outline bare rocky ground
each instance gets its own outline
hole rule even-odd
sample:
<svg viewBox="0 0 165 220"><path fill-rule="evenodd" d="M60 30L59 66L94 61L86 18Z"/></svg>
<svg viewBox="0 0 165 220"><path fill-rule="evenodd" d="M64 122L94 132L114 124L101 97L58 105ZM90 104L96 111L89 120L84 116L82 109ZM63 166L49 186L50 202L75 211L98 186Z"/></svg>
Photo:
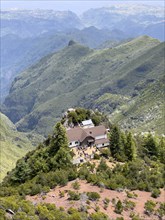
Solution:
<svg viewBox="0 0 165 220"><path fill-rule="evenodd" d="M88 213L90 213L95 212L97 208L95 207L99 207L101 212L105 213L106 214L111 218L109 219L115 219L122 216L125 220L130 220L131 218L129 217L131 212L133 212L137 214L144 220L159 220L159 218L155 215L151 215L149 216L144 213L144 205L147 200L151 200L157 203L157 208L159 204L159 202L165 202L165 190L162 189L161 192L160 196L156 199L151 197L151 193L149 192L145 192L137 190L133 191L130 192L133 193L133 192L137 194L137 198L128 198L127 195L126 191L120 192L106 189L102 189L96 186L94 186L90 184L83 180L77 180L80 186L79 190L75 190L72 185L75 181L73 181L69 182L66 186L62 187L57 187L53 189L49 192L44 195L27 196L27 200L31 200L34 204L43 203L52 203L56 205L57 208L62 207L66 210L67 210L71 207L75 208L79 208L84 205L88 207ZM77 192L83 194L89 192L96 192L100 194L100 199L97 201L90 201L90 205L89 203L88 205L89 201L86 197L87 196L80 196L80 200L76 201L70 200L68 200L68 193L67 193L69 190ZM116 202L120 199L123 204L124 200L134 201L136 205L134 209L132 210L124 210L121 215L114 212L115 207L114 202L115 198ZM107 209L104 209L104 198L108 198L110 201L108 205ZM64 196L62 197L60 196L60 192L64 192ZM165 216L161 219L165 220Z"/></svg>

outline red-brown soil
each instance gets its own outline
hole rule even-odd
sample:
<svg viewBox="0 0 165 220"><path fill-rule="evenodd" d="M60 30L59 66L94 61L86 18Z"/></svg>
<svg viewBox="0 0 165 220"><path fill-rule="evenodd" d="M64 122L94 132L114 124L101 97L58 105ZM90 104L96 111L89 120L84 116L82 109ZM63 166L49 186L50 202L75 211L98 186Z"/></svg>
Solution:
<svg viewBox="0 0 165 220"><path fill-rule="evenodd" d="M143 192L138 190L134 191L131 191L131 193L135 192L137 194L137 198L128 198L126 192L127 191L119 192L115 191L106 189L102 189L96 186L94 186L88 183L85 182L87 181L78 180L78 181L80 185L80 189L78 190L74 190L72 186L73 181L68 183L66 186L62 187L57 187L53 189L49 192L44 195L27 196L27 200L29 200L33 202L34 203L52 203L56 205L56 207L62 207L66 210L71 207L79 208L82 205L87 205L91 207L88 210L89 213L95 212L96 205L97 206L99 206L101 212L105 213L106 214L112 219L123 216L124 219L127 220L131 219L129 216L132 211L131 210L122 212L122 215L116 214L114 211L114 206L111 199L115 198L117 202L119 199L123 202L125 199L130 200L136 203L136 205L133 211L134 212L138 214L145 220L158 220L158 217L154 215L150 216L147 216L144 212L144 205L147 200L151 200L157 202L157 203L161 202L165 202L165 192L162 188L161 193L161 195L157 198L155 199L151 197L151 193L149 192ZM101 197L98 202L96 202L90 201L90 205L86 204L86 201L81 200L77 201L73 201L68 200L68 198L67 191L70 190L75 191L80 193L89 192L97 192L99 193ZM110 202L106 211L104 208L104 204L103 200L106 198L110 199ZM59 193L61 191L65 191L65 193L64 197L60 198ZM163 220L165 220L165 216L164 215Z"/></svg>

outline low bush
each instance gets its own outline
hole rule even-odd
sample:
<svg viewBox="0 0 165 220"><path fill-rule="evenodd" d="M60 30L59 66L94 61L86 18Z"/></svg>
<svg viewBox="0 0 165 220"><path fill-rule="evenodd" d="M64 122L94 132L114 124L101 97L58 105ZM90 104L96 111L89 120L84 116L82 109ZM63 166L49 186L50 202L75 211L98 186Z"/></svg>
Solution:
<svg viewBox="0 0 165 220"><path fill-rule="evenodd" d="M95 201L100 199L100 195L96 192L88 192L87 195L89 200L94 201Z"/></svg>
<svg viewBox="0 0 165 220"><path fill-rule="evenodd" d="M69 198L67 199L72 200L79 200L80 198L80 194L76 192L72 191L68 191L68 194Z"/></svg>

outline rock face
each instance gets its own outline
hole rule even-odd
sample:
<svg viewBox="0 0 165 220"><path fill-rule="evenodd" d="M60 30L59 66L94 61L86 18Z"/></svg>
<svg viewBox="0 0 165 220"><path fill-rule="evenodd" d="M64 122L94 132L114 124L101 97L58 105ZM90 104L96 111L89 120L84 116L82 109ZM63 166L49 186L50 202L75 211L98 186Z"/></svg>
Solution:
<svg viewBox="0 0 165 220"><path fill-rule="evenodd" d="M71 46L76 44L77 43L73 40L70 40L68 44L68 46Z"/></svg>
<svg viewBox="0 0 165 220"><path fill-rule="evenodd" d="M147 36L143 36L110 49L96 50L92 50L87 47L82 46L78 44L74 44L65 48L59 52L55 53L43 58L40 62L25 71L16 78L10 90L10 94L5 100L5 113L13 122L17 124L17 128L22 131L29 131L33 130L44 135L50 132L49 128L53 126L54 124L69 107L82 106L90 108L94 107L100 110L108 113L112 113L122 105L129 106L130 101L139 96L148 85L152 84L164 74L164 44Z"/></svg>

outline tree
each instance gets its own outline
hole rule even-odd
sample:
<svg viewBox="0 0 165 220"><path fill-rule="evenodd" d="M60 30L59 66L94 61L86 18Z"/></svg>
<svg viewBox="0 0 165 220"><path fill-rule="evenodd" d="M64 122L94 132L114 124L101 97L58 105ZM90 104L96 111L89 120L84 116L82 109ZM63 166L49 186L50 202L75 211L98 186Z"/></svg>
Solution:
<svg viewBox="0 0 165 220"><path fill-rule="evenodd" d="M69 121L73 123L75 125L79 124L78 123L78 116L76 112L74 111L72 111L68 113L68 117Z"/></svg>
<svg viewBox="0 0 165 220"><path fill-rule="evenodd" d="M66 135L66 131L63 125L59 122L55 125L54 133L51 144L50 145L50 150L49 148L50 155L54 156L50 159L50 163L51 169L55 170L57 168L63 168L70 167L72 164L72 155L69 147L68 146L68 140Z"/></svg>
<svg viewBox="0 0 165 220"><path fill-rule="evenodd" d="M136 155L136 151L135 142L132 136L131 132L130 131L127 135L126 139L125 150L125 154L128 159L128 160L133 161L131 160L135 159Z"/></svg>
<svg viewBox="0 0 165 220"><path fill-rule="evenodd" d="M145 138L143 147L144 149L145 154L150 158L154 156L157 158L158 156L158 147L154 137L153 137L151 133L150 132L146 138Z"/></svg>
<svg viewBox="0 0 165 220"><path fill-rule="evenodd" d="M114 158L118 160L123 161L123 157L125 159L124 149L123 146L121 138L121 133L118 127L116 125L112 127L110 135L110 147L111 153Z"/></svg>
<svg viewBox="0 0 165 220"><path fill-rule="evenodd" d="M26 181L28 179L31 172L31 171L28 164L26 163L24 159L20 159L17 163L16 168L14 172L14 174L15 175L11 176L11 181L13 182L17 182L22 183Z"/></svg>
<svg viewBox="0 0 165 220"><path fill-rule="evenodd" d="M61 147L65 148L66 150L70 149L68 147L68 140L66 134L66 130L64 126L59 122L55 125L54 132L51 142L50 147L50 152L51 154L55 154Z"/></svg>
<svg viewBox="0 0 165 220"><path fill-rule="evenodd" d="M160 162L165 164L165 159L164 161L165 155L165 138L163 137L162 137L159 143L159 156Z"/></svg>

